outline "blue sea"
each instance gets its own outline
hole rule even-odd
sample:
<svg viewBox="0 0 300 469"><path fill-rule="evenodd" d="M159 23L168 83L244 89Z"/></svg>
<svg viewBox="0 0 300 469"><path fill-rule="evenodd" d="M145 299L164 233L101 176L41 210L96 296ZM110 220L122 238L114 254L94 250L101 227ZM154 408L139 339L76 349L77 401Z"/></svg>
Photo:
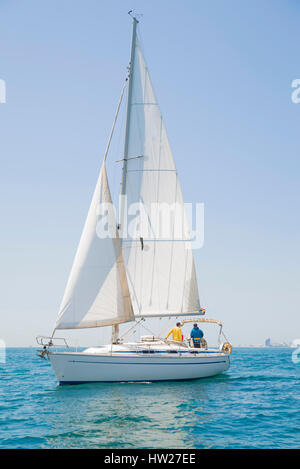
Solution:
<svg viewBox="0 0 300 469"><path fill-rule="evenodd" d="M49 363L37 357L35 349L27 348L7 349L6 364L0 364L0 448L190 448L299 448L300 444L300 365L292 362L292 349L278 348L235 348L231 356L231 367L229 371L214 378L183 382L94 384L70 386L58 386Z"/></svg>

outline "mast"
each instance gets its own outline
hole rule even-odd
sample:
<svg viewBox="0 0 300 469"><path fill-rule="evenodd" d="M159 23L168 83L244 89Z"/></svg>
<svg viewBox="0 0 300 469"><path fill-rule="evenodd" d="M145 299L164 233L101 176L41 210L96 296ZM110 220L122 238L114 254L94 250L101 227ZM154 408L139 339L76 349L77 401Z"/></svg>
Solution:
<svg viewBox="0 0 300 469"><path fill-rule="evenodd" d="M132 90L132 74L134 67L135 48L136 42L136 28L139 21L133 16L132 40L131 45L131 51L129 71L129 76L128 91L127 100L126 123L125 134L124 151L124 155L122 172L121 191L120 216L121 236L122 239L124 234L123 230L125 223L125 215L124 211L125 207L126 181L127 162L128 154L129 135L130 127L131 104Z"/></svg>
<svg viewBox="0 0 300 469"><path fill-rule="evenodd" d="M119 220L120 222L118 226L120 230L120 236L122 240L124 235L125 217L125 205L126 183L126 174L127 168L128 148L129 138L130 124L131 104L132 88L132 74L134 66L135 49L136 39L136 28L139 21L133 16L132 28L132 32L131 51L129 68L128 91L127 99L126 122L125 135L123 164L122 171L121 192L120 209ZM112 325L112 332L111 343L116 343L118 339L119 329L119 325Z"/></svg>

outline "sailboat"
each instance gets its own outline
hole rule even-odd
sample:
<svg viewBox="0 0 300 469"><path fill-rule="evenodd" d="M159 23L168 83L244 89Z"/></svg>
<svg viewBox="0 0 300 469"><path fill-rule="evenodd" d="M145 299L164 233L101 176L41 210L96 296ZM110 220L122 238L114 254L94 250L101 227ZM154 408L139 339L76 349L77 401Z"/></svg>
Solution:
<svg viewBox="0 0 300 469"><path fill-rule="evenodd" d="M190 233L180 183L159 106L155 96L137 32L138 19L133 16L133 22L130 63L111 131L97 183L53 332L51 337L39 337L38 342L42 347L38 354L50 361L59 384L74 384L90 382L156 381L197 379L216 375L227 370L230 365L231 344L222 342L223 333L221 321L204 318L205 310L200 307L198 288ZM125 341L119 330L119 324L131 323L129 331L149 318L174 318L185 317L180 323L214 323L220 327L218 347L209 348L203 339L200 347L195 347L192 340L169 340L153 333L142 336L137 340ZM124 151L118 224L113 206L106 167L108 153L125 90L127 90L127 103ZM111 344L71 352L65 340L55 336L58 330L105 327L112 326ZM168 235L160 233L161 207L170 206L176 205L176 216L170 217ZM129 231L128 217L129 207L136 206L140 207ZM56 348L56 341L63 340L67 349ZM103 224L99 227L99 219L105 219L106 235L103 235Z"/></svg>

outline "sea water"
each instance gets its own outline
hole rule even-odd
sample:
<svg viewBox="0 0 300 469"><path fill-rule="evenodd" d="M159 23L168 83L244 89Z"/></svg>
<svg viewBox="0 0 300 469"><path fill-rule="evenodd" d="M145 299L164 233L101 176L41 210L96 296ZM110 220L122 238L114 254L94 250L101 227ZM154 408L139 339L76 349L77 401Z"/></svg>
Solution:
<svg viewBox="0 0 300 469"><path fill-rule="evenodd" d="M241 448L296 448L300 446L300 395L299 390L300 364L292 360L292 348L235 348L231 356L231 369L216 377L182 382L144 383L87 384L70 386L58 386L49 362L37 357L35 349L27 348L7 349L6 363L0 363L0 448Z"/></svg>

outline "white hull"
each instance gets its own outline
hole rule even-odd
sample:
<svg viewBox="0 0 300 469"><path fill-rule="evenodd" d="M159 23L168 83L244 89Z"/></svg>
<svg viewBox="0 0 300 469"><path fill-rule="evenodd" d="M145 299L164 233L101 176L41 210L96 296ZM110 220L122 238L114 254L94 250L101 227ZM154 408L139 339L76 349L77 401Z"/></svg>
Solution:
<svg viewBox="0 0 300 469"><path fill-rule="evenodd" d="M49 358L59 384L75 384L95 382L129 382L183 380L195 379L214 376L227 370L230 365L229 355L217 351L202 351L198 353L186 350L175 354L165 350L154 353L136 352L121 350L111 353L99 353L99 349L92 349L91 354L88 350L84 352L49 352Z"/></svg>

